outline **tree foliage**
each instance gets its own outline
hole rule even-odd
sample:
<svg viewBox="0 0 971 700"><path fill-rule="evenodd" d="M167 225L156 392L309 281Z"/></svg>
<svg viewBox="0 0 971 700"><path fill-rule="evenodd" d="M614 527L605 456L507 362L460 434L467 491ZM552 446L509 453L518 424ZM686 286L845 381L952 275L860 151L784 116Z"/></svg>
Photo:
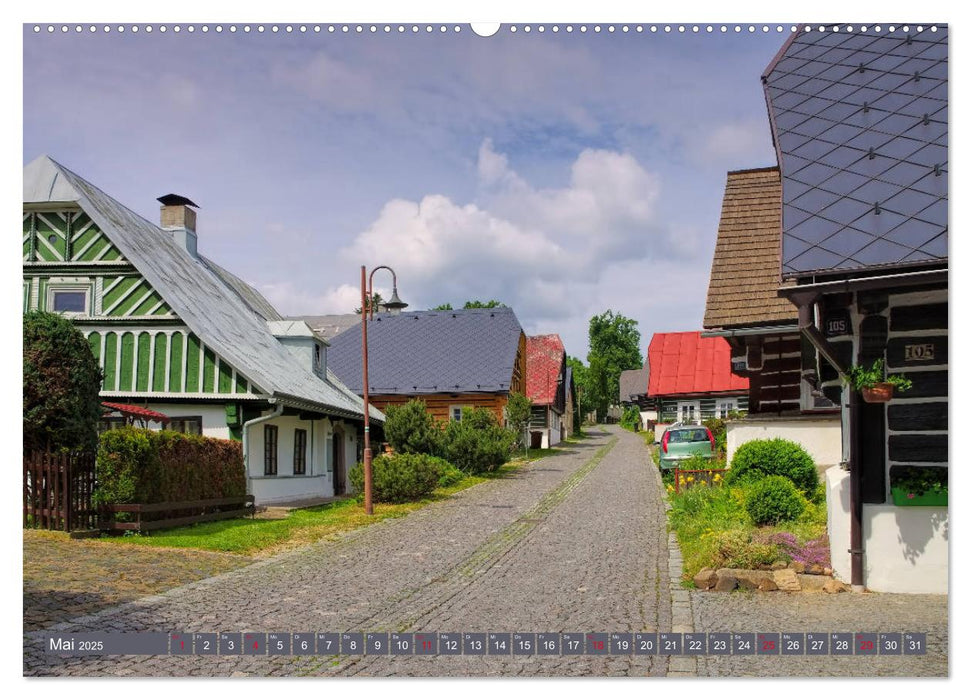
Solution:
<svg viewBox="0 0 971 700"><path fill-rule="evenodd" d="M32 310L23 316L23 431L24 449L94 449L98 446L97 429L101 413L100 389L102 373L85 338L71 321L58 314Z"/></svg>
<svg viewBox="0 0 971 700"><path fill-rule="evenodd" d="M433 455L440 453L442 437L442 428L427 411L423 400L413 399L400 406L389 405L385 410L386 420L384 427L385 437L397 453L419 453Z"/></svg>
<svg viewBox="0 0 971 700"><path fill-rule="evenodd" d="M478 300L470 300L465 302L463 309L478 309L501 308L506 308L505 304L495 299L485 302ZM435 311L450 310L454 310L451 303L445 303L430 309Z"/></svg>
<svg viewBox="0 0 971 700"><path fill-rule="evenodd" d="M637 329L637 322L609 309L603 313L591 318L589 326L588 381L590 393L598 414L598 418L603 419L609 406L618 400L620 375L624 370L640 368L643 364L643 358L640 352L640 333Z"/></svg>
<svg viewBox="0 0 971 700"><path fill-rule="evenodd" d="M462 420L449 422L445 429L441 456L466 473L473 474L495 471L510 458L512 447L516 438L512 431L501 427L492 411L484 408L475 408L463 413Z"/></svg>
<svg viewBox="0 0 971 700"><path fill-rule="evenodd" d="M509 429L513 431L517 437L517 443L521 444L524 437L524 431L530 420L532 402L528 397L520 393L514 392L510 394L506 407L506 419Z"/></svg>
<svg viewBox="0 0 971 700"><path fill-rule="evenodd" d="M380 293L376 292L368 299L368 308L369 310L373 304L376 313L382 310L381 306L384 301ZM362 314L361 306L354 309L354 314Z"/></svg>
<svg viewBox="0 0 971 700"><path fill-rule="evenodd" d="M596 408L593 402L593 395L589 387L589 370L579 358L567 356L567 364L571 369L576 399L574 414L574 431L580 431L584 417Z"/></svg>

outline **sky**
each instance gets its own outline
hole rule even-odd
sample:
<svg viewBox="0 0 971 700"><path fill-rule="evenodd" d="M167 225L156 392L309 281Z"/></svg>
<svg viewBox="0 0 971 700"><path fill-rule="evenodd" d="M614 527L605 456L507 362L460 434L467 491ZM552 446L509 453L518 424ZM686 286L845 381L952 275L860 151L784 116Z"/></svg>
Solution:
<svg viewBox="0 0 971 700"><path fill-rule="evenodd" d="M243 32L130 31L35 32L26 24L23 37L23 162L47 154L151 221L158 222L158 196L172 192L198 202L199 251L257 287L284 315L346 313L360 305L360 266L390 265L397 272L399 294L413 310L474 299L498 299L514 309L527 334L560 333L569 354L586 358L588 319L608 309L638 321L643 355L654 332L700 330L726 172L775 164L760 76L787 34L755 32L671 33L573 26L574 32L503 27L495 36L483 37L453 23L446 32L418 30L337 31ZM388 296L391 277L379 271L374 284Z"/></svg>

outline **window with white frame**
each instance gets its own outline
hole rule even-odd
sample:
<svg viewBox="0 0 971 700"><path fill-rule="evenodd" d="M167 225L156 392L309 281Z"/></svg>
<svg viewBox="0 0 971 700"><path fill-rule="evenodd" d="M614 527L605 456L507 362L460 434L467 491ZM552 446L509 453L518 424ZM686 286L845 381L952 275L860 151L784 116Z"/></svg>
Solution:
<svg viewBox="0 0 971 700"><path fill-rule="evenodd" d="M685 402L680 400L678 403L678 421L684 423L692 423L700 417L700 402L696 401Z"/></svg>
<svg viewBox="0 0 971 700"><path fill-rule="evenodd" d="M70 316L86 315L90 313L91 305L91 284L84 279L61 279L53 278L50 282L47 289L46 310Z"/></svg>
<svg viewBox="0 0 971 700"><path fill-rule="evenodd" d="M472 409L472 406L464 405L451 405L449 408L449 415L451 420L458 421L462 421L463 413Z"/></svg>
<svg viewBox="0 0 971 700"><path fill-rule="evenodd" d="M728 418L730 413L737 410L737 399L720 399L717 404L716 411L716 417L721 418Z"/></svg>

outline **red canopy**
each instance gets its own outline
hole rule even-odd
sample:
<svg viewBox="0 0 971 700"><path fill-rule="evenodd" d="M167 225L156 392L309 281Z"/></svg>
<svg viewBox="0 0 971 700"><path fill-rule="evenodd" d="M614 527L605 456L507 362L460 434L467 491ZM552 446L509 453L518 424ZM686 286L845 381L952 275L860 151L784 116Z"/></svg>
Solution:
<svg viewBox="0 0 971 700"><path fill-rule="evenodd" d="M137 419L143 421L156 421L164 424L169 422L170 418L164 414L141 406L126 404L102 402L102 406L110 410L108 412L117 412L127 419L131 422Z"/></svg>

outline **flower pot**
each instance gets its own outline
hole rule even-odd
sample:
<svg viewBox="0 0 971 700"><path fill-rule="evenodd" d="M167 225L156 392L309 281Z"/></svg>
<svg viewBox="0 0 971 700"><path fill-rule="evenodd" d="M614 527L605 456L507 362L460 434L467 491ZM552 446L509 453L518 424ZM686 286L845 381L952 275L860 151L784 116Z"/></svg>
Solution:
<svg viewBox="0 0 971 700"><path fill-rule="evenodd" d="M887 383L879 383L869 387L864 387L861 391L865 402L872 403L884 403L889 401L892 397L894 388L893 384Z"/></svg>
<svg viewBox="0 0 971 700"><path fill-rule="evenodd" d="M898 487L891 487L891 494L894 505L907 507L912 506L929 506L946 507L948 503L948 494L946 490L938 491L928 491L922 494L918 494L910 493L906 490Z"/></svg>

